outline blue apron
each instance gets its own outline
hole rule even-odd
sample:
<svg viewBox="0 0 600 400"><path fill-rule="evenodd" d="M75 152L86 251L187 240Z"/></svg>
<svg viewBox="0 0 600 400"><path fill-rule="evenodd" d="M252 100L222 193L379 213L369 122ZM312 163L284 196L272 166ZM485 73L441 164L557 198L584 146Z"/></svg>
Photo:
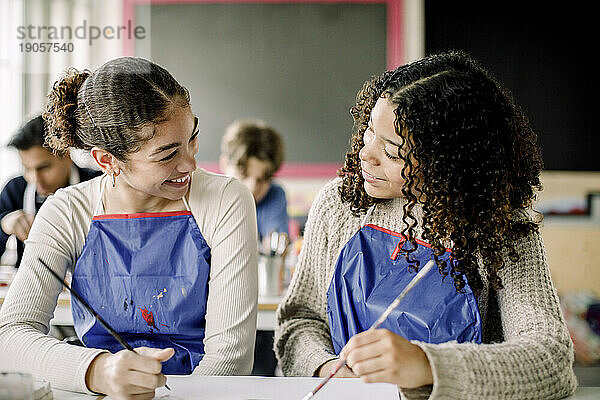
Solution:
<svg viewBox="0 0 600 400"><path fill-rule="evenodd" d="M414 276L417 272L409 271L408 264L401 250L408 250L413 247L401 234L373 225L364 226L351 238L341 251L327 294L327 310L332 340L337 355L352 336L368 329L379 317ZM481 342L481 320L476 300L468 284L460 294L456 291L453 279L449 276L444 279L435 266L415 286L381 326L409 340L416 340L431 343L441 343L455 340L459 342ZM411 260L418 260L421 268L433 257L433 250L429 244L417 239L417 249L410 254ZM447 250L439 259L452 262L451 251ZM371 208L364 221L370 216Z"/></svg>
<svg viewBox="0 0 600 400"><path fill-rule="evenodd" d="M188 211L149 213L102 215L94 217L84 246L73 273L72 286L108 324L112 326L132 347L174 348L175 355L163 364L162 373L167 374L191 374L204 355L205 318L210 266L210 249L203 237L190 211L187 202L182 198ZM114 353L124 348L106 330L77 300L72 298L72 310L75 330L80 340L88 347L106 349Z"/></svg>

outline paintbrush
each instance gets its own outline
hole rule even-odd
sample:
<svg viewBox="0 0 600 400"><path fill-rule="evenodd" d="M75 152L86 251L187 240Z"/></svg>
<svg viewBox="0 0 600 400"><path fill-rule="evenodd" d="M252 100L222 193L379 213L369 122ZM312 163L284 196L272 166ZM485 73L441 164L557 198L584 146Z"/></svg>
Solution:
<svg viewBox="0 0 600 400"><path fill-rule="evenodd" d="M412 279L396 298L373 324L368 330L373 330L378 328L387 318L391 313L400 303L408 293L418 282L433 266L435 264L433 260L430 260ZM313 397L318 391L322 389L327 382L346 364L346 359L341 357L336 365L330 374L322 380L318 386L302 398L302 400L307 400Z"/></svg>
<svg viewBox="0 0 600 400"><path fill-rule="evenodd" d="M122 346L131 351L138 354L131 345L124 340L100 315L96 313L90 305L75 291L62 279L60 278L58 274L51 269L44 261L38 258L41 264L73 295L106 329ZM165 384L165 388L171 390L169 386Z"/></svg>

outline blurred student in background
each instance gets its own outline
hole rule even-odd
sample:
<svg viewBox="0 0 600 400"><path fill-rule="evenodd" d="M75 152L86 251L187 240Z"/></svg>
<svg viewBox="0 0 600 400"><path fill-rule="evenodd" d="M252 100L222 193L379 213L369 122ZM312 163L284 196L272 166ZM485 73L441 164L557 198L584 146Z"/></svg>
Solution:
<svg viewBox="0 0 600 400"><path fill-rule="evenodd" d="M282 232L288 234L289 217L287 211L287 202L284 189L272 181L273 175L279 170L284 158L284 151L283 142L278 132L260 120L236 120L228 126L222 140L219 164L221 171L226 174L237 178L243 182L253 194L256 204L258 231L260 238L266 237L272 232Z"/></svg>
<svg viewBox="0 0 600 400"><path fill-rule="evenodd" d="M4 253L9 235L15 235L17 239L17 255L16 266L18 267L22 257L25 241L37 212L47 197L58 189L90 179L101 174L101 172L76 166L68 155L61 157L56 156L43 146L44 142L44 124L41 116L37 116L23 125L9 142L8 146L16 149L20 156L24 174L11 179L5 186L0 194L0 256Z"/></svg>
<svg viewBox="0 0 600 400"><path fill-rule="evenodd" d="M270 245L269 237L272 232L284 233L289 236L289 217L287 211L287 202L284 189L272 181L272 177L279 170L284 158L283 140L278 132L260 120L236 120L227 127L221 143L221 153L219 164L221 171L226 174L237 178L245 184L252 193L256 203L257 220L259 240ZM274 332L258 330L256 338L255 349L255 360L252 375L271 376L275 374L277 362L273 349ZM266 245L263 245L261 251L265 252Z"/></svg>

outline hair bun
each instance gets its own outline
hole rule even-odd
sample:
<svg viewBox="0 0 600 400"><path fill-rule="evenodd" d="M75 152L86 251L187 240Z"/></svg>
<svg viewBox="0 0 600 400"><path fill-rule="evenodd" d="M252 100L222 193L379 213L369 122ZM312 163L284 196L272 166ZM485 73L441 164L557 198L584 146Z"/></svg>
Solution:
<svg viewBox="0 0 600 400"><path fill-rule="evenodd" d="M74 68L69 68L65 73L63 77L55 82L47 97L48 99L43 117L46 128L45 144L56 153L62 155L67 154L70 147L81 148L82 144L77 135L78 94L81 87L85 81L91 74L89 70L84 70L80 71Z"/></svg>

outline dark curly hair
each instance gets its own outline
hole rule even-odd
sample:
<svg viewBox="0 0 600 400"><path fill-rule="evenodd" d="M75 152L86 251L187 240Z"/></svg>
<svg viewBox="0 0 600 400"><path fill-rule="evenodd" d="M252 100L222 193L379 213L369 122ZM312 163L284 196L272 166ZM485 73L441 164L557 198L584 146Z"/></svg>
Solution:
<svg viewBox="0 0 600 400"><path fill-rule="evenodd" d="M363 135L375 103L381 97L387 98L395 108L395 131L402 139L402 149L397 153L403 164L402 175L405 180L402 191L407 200L402 217L405 227L401 233L416 247L414 231L418 221L412 211L418 203L422 206L423 239L432 245L439 270L444 277L450 274L458 291L464 288L466 277L473 291L478 294L483 286L478 269L478 256L484 261L488 281L495 290L503 287L497 272L503 267L502 250L506 249L510 258L515 261L518 257L512 243L514 239L538 229L540 221L527 215L537 191L542 190L539 176L543 166L536 135L508 92L482 67L464 52L452 51L428 57L386 72L367 81L357 95L356 104L351 110L354 123L351 145L339 174L342 178L340 194L343 201L349 203L354 214L359 215L372 205L386 200L372 198L365 192L358 151L364 146ZM452 262L445 262L440 259L449 240L453 244ZM414 263L408 250L404 254L410 265Z"/></svg>

